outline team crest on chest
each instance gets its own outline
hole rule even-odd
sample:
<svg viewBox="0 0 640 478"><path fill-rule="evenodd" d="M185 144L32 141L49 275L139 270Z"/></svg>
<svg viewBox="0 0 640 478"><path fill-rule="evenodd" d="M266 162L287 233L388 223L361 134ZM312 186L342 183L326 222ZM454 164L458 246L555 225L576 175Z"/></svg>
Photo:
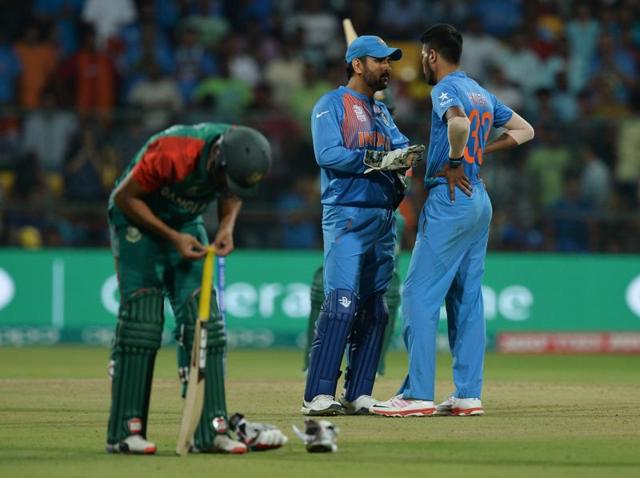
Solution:
<svg viewBox="0 0 640 478"><path fill-rule="evenodd" d="M125 237L127 241L131 243L135 243L142 239L142 235L139 229L135 227L131 226L127 227L127 233Z"/></svg>
<svg viewBox="0 0 640 478"><path fill-rule="evenodd" d="M364 110L360 105L353 105L353 111L355 114L357 119L361 122L367 122L367 115Z"/></svg>

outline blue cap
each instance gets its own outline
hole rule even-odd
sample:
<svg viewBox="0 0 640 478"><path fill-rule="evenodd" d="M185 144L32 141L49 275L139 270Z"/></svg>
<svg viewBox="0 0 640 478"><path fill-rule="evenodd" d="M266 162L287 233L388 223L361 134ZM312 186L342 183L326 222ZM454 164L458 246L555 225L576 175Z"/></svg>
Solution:
<svg viewBox="0 0 640 478"><path fill-rule="evenodd" d="M351 63L354 59L366 56L377 58L383 58L390 57L391 60L399 60L402 56L402 51L398 48L391 48L378 36L365 35L357 38L349 45L345 55L345 59L347 63Z"/></svg>

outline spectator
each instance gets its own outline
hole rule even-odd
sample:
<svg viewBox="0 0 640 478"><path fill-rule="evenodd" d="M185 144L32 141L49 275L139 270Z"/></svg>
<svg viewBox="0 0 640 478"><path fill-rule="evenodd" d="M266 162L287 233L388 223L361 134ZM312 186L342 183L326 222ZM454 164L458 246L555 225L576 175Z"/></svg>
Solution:
<svg viewBox="0 0 640 478"><path fill-rule="evenodd" d="M592 226L590 218L593 209L589 202L582 198L580 192L580 180L575 174L566 174L563 180L562 193L561 197L552 203L548 211L549 217L549 225L551 229L550 237L553 242L553 249L560 252L588 252L590 248L591 235L590 230Z"/></svg>
<svg viewBox="0 0 640 478"><path fill-rule="evenodd" d="M603 211L607 207L611 191L611 174L609 168L605 162L597 156L591 148L585 146L581 149L580 154L582 165L580 180L580 195L586 201L597 211Z"/></svg>
<svg viewBox="0 0 640 478"><path fill-rule="evenodd" d="M64 171L65 197L70 200L77 201L101 201L105 199L107 194L102 178L103 170L102 153L99 146L97 135L91 126L87 126L78 134L75 144L71 149Z"/></svg>
<svg viewBox="0 0 640 478"><path fill-rule="evenodd" d="M479 18L474 16L469 19L467 23L467 28L463 36L463 40L464 46L461 61L461 69L465 71L469 76L475 78L482 84L489 76L491 67L497 63L504 48L495 38L487 34L483 29L483 25Z"/></svg>
<svg viewBox="0 0 640 478"><path fill-rule="evenodd" d="M102 51L107 45L108 40L116 36L122 27L132 22L136 19L136 11L135 6L132 0L85 0L84 6L82 12L82 17L83 21L92 24L96 33L96 44Z"/></svg>
<svg viewBox="0 0 640 478"><path fill-rule="evenodd" d="M159 66L151 59L146 60L146 77L135 85L129 95L129 103L133 106L138 107L142 114L142 120L143 126L147 133L155 133L170 125L182 108L183 104L181 94L177 82L172 78L162 74Z"/></svg>
<svg viewBox="0 0 640 478"><path fill-rule="evenodd" d="M385 38L394 39L398 39L411 38L414 32L424 27L426 12L423 2L419 0L382 0L380 4L380 30L385 32Z"/></svg>
<svg viewBox="0 0 640 478"><path fill-rule="evenodd" d="M41 95L42 91L49 82L57 64L58 58L56 47L51 42L42 40L43 37L41 29L38 24L32 23L27 26L22 40L16 43L15 50L19 58L22 65L22 73L20 79L20 99L19 104L26 108L35 108L40 105Z"/></svg>
<svg viewBox="0 0 640 478"><path fill-rule="evenodd" d="M295 44L291 42L285 42L282 46L281 54L268 63L265 67L264 74L265 80L272 90L274 97L274 103L281 107L287 106L290 93L303 85L303 77L304 65L299 56L299 53Z"/></svg>
<svg viewBox="0 0 640 478"><path fill-rule="evenodd" d="M0 30L0 104L9 104L13 103L16 95L16 84L20 76L22 66L19 58L13 46L9 43L6 32Z"/></svg>
<svg viewBox="0 0 640 478"><path fill-rule="evenodd" d="M566 146L562 143L560 134L555 125L537 124L536 129L536 146L528 155L525 168L528 176L535 185L536 196L536 204L543 207L547 207L559 200L562 194L562 186L563 178L570 165L572 160L570 152Z"/></svg>
<svg viewBox="0 0 640 478"><path fill-rule="evenodd" d="M67 61L63 67L64 76L74 84L75 95L74 102L77 111L82 115L99 113L108 118L115 104L116 98L116 80L114 66L108 56L97 49L95 32L88 25L83 33L81 49Z"/></svg>
<svg viewBox="0 0 640 478"><path fill-rule="evenodd" d="M176 48L175 53L176 76L185 103L190 103L193 99L194 91L202 79L206 77L218 73L214 59L199 41L197 31L189 27L182 30L179 36L179 42Z"/></svg>
<svg viewBox="0 0 640 478"><path fill-rule="evenodd" d="M306 177L296 176L293 181L293 188L279 197L277 207L282 227L282 247L289 248L314 248L320 246L319 220L321 215L317 206L319 202L319 180L314 177Z"/></svg>
<svg viewBox="0 0 640 478"><path fill-rule="evenodd" d="M30 112L26 117L24 127L23 142L25 150L35 152L39 159L44 170L54 172L62 172L66 154L71 140L77 132L78 124L76 117L72 112L59 109L59 102L55 92L51 87L42 92L42 108Z"/></svg>

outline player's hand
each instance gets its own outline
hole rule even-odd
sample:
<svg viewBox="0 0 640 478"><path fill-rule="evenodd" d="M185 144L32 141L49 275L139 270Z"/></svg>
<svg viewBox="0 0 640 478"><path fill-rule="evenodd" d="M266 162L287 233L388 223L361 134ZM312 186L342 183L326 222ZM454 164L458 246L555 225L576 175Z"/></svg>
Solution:
<svg viewBox="0 0 640 478"><path fill-rule="evenodd" d="M206 247L202 244L192 235L183 233L179 233L174 242L175 246L182 258L189 260L196 260L205 256L207 251Z"/></svg>
<svg viewBox="0 0 640 478"><path fill-rule="evenodd" d="M214 243L216 250L216 254L222 257L226 256L231 253L234 249L233 235L232 231L226 228L224 228L219 230L215 238Z"/></svg>
<svg viewBox="0 0 640 478"><path fill-rule="evenodd" d="M471 196L472 192L472 187L469 180L464 173L464 169L461 165L456 168L451 168L447 162L443 169L434 175L437 177L446 177L449 189L450 200L455 203L455 187L458 187L462 192L468 196Z"/></svg>

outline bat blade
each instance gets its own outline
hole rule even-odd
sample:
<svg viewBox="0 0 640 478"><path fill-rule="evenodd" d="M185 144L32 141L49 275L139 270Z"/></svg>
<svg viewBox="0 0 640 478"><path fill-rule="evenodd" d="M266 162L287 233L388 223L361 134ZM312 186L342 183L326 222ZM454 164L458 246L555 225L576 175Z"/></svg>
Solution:
<svg viewBox="0 0 640 478"><path fill-rule="evenodd" d="M351 21L349 18L345 18L342 22L345 38L347 45L350 45L357 37L355 30Z"/></svg>
<svg viewBox="0 0 640 478"><path fill-rule="evenodd" d="M185 399L183 412L176 450L177 455L183 456L188 453L192 438L201 416L203 407L205 386L204 375L204 370L201 370L199 366L202 353L201 344L201 337L204 329L206 335L206 327L203 329L202 322L198 320L195 327L191 360L187 391Z"/></svg>
<svg viewBox="0 0 640 478"><path fill-rule="evenodd" d="M189 376L181 424L175 453L182 456L188 453L195 430L201 418L204 403L206 355L208 331L207 327L210 311L213 266L214 248L209 248L204 263L200 295L198 319L195 325L191 355Z"/></svg>

